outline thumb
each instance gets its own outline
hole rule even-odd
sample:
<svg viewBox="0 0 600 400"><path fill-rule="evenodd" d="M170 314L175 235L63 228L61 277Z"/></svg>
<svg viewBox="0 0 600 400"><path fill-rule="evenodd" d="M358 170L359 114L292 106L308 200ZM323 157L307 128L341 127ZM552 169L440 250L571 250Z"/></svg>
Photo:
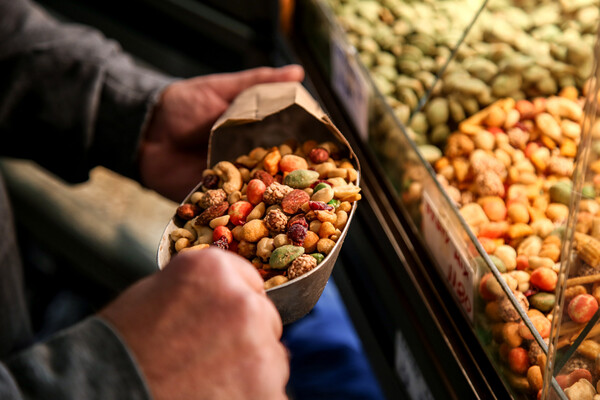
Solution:
<svg viewBox="0 0 600 400"><path fill-rule="evenodd" d="M223 99L229 102L244 90L254 85L262 83L296 81L301 82L304 78L304 69L299 65L294 64L278 68L265 67L261 67L233 73L215 74L210 76L210 84L213 89L221 95Z"/></svg>

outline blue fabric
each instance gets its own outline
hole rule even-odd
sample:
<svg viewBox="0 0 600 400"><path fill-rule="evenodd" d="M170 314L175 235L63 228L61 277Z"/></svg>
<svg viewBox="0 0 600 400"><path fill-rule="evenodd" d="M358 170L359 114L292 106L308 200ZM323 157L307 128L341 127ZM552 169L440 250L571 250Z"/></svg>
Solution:
<svg viewBox="0 0 600 400"><path fill-rule="evenodd" d="M288 390L293 400L334 400L338 399L343 400L361 399L368 400L383 400L384 397L367 360L360 341L356 333L334 282L330 280L315 307L308 315L284 328L283 340L291 354L291 373Z"/></svg>

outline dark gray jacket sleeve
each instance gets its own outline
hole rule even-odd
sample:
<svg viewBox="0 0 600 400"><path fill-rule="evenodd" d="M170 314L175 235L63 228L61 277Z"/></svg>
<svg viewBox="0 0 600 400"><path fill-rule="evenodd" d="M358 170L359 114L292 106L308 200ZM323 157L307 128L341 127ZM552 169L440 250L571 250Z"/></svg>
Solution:
<svg viewBox="0 0 600 400"><path fill-rule="evenodd" d="M100 164L129 176L137 173L135 156L139 140L139 133L148 113L161 91L172 79L144 68L137 67L115 42L108 40L96 31L86 27L58 22L28 0L0 0L0 155L5 155L32 159L69 181L84 181L90 168Z"/></svg>
<svg viewBox="0 0 600 400"><path fill-rule="evenodd" d="M126 347L119 339L116 332L101 318L92 317L57 335L47 342L36 345L9 358L4 364L0 364L0 400L40 400L44 399L65 400L150 400L150 393Z"/></svg>
<svg viewBox="0 0 600 400"><path fill-rule="evenodd" d="M171 78L135 66L117 45L91 29L57 22L28 0L0 0L0 155L30 158L69 181L84 180L91 167L101 164L127 175L134 175L137 170L135 160L141 130L150 108ZM140 372L126 347L113 330L99 318L91 318L45 342L0 356L0 399L36 399L78 400L85 399L148 399L149 392ZM0 257L0 273L5 274L7 266ZM0 338L13 337L3 334L8 326L0 326ZM17 344L6 343L0 347L9 349ZM15 301L0 295L3 302ZM7 302L0 307L11 308Z"/></svg>

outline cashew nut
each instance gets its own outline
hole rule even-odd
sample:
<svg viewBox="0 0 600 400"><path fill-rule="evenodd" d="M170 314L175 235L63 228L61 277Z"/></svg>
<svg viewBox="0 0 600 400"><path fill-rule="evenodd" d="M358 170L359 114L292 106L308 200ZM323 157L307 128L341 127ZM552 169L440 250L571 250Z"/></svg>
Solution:
<svg viewBox="0 0 600 400"><path fill-rule="evenodd" d="M193 226L193 224L192 220L188 220L182 228L188 231L193 235L192 241L196 240L197 236L197 233Z"/></svg>
<svg viewBox="0 0 600 400"><path fill-rule="evenodd" d="M177 228L170 234L171 240L175 242L182 238L185 238L191 241L195 240L195 235L190 232L189 230L182 228Z"/></svg>
<svg viewBox="0 0 600 400"><path fill-rule="evenodd" d="M213 242L213 231L210 227L203 225L197 225L193 225L197 233L197 238L196 242L194 242L195 245L204 244L209 244Z"/></svg>
<svg viewBox="0 0 600 400"><path fill-rule="evenodd" d="M182 237L175 242L175 248L176 252L180 252L182 249L186 248L190 245L190 241L188 238Z"/></svg>
<svg viewBox="0 0 600 400"><path fill-rule="evenodd" d="M263 237L257 244L256 255L266 262L269 258L271 254L274 249L274 240L273 238Z"/></svg>
<svg viewBox="0 0 600 400"><path fill-rule="evenodd" d="M327 178L335 178L337 177L341 178L345 180L348 174L348 173L347 169L341 168L333 168L327 172Z"/></svg>
<svg viewBox="0 0 600 400"><path fill-rule="evenodd" d="M199 191L193 193L190 198L190 202L193 204L196 204L201 201L205 194L204 192L199 192Z"/></svg>
<svg viewBox="0 0 600 400"><path fill-rule="evenodd" d="M210 245L208 244L199 244L181 249L180 253L182 253L186 251L195 250L200 250L205 249L210 247Z"/></svg>
<svg viewBox="0 0 600 400"><path fill-rule="evenodd" d="M226 161L221 161L214 166L213 169L218 176L223 180L223 188L226 193L230 194L241 189L243 183L241 174L239 170L230 162Z"/></svg>
<svg viewBox="0 0 600 400"><path fill-rule="evenodd" d="M247 182L251 179L250 170L247 168L240 168L239 170L242 177L243 182Z"/></svg>
<svg viewBox="0 0 600 400"><path fill-rule="evenodd" d="M208 175L215 175L215 171L212 169L204 169L202 173L202 177L204 177Z"/></svg>
<svg viewBox="0 0 600 400"><path fill-rule="evenodd" d="M241 192L238 190L231 193L230 193L227 199L229 203L229 204L233 204L238 201L241 200L242 196Z"/></svg>
<svg viewBox="0 0 600 400"><path fill-rule="evenodd" d="M282 275L277 275L264 282L264 289L267 290L274 287L278 286L290 280L286 277Z"/></svg>
<svg viewBox="0 0 600 400"><path fill-rule="evenodd" d="M260 161L247 155L241 155L243 156L239 156L236 160L236 162L243 165L248 168L254 168L257 164Z"/></svg>
<svg viewBox="0 0 600 400"><path fill-rule="evenodd" d="M335 190L335 187L348 186L349 186L345 180L345 179L338 177L335 177L327 179L327 182L331 184Z"/></svg>
<svg viewBox="0 0 600 400"><path fill-rule="evenodd" d="M314 168L319 174L321 179L327 177L328 172L336 167L334 163L326 162L324 163L318 164L314 166Z"/></svg>
<svg viewBox="0 0 600 400"><path fill-rule="evenodd" d="M259 161L262 160L267 153L268 151L262 147L257 147L250 151L249 156L254 159Z"/></svg>

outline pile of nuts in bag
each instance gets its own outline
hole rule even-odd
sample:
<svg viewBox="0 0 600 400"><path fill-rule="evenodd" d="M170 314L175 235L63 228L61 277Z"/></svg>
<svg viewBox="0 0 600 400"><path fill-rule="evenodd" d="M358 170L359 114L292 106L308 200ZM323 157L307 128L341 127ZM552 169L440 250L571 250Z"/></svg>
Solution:
<svg viewBox="0 0 600 400"><path fill-rule="evenodd" d="M251 261L265 280L265 289L271 288L303 275L313 269L331 252L346 226L353 203L361 198L360 189L357 185L358 173L353 164L347 159L341 158L338 146L332 142L318 143L312 139L299 144L289 142L269 149L258 147L239 157L234 162L222 161L204 171L200 189L189 197L186 203L177 208L177 217L180 227L171 233L172 251L176 253L215 246L235 252Z"/></svg>
<svg viewBox="0 0 600 400"><path fill-rule="evenodd" d="M443 155L433 162L437 177L459 209L462 216L470 227L542 337L548 342L561 256L563 232L567 221L572 190L572 176L582 129L583 101L575 87L567 87L556 96L527 100L501 99L460 123L458 130L449 136ZM559 349L571 345L597 311L600 298L600 205L596 200L600 187L600 161L590 165L596 176L583 187L575 234L576 263L571 266L565 294L565 307L560 334ZM507 376L512 386L518 390L536 395L541 391L546 357L495 278L488 271L479 282L479 293L486 303L485 313L492 322L492 333L501 358L508 366ZM587 338L565 365L557 378L558 383L575 395L575 391L592 388L594 396L600 387L600 324L592 329ZM597 124L592 131L593 137L600 137Z"/></svg>

